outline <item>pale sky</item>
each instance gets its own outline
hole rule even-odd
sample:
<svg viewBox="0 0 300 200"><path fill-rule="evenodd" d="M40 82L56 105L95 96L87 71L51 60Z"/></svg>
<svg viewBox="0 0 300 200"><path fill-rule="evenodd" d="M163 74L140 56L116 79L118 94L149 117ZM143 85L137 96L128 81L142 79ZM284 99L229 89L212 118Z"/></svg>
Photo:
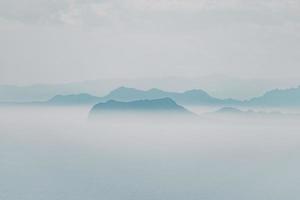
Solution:
<svg viewBox="0 0 300 200"><path fill-rule="evenodd" d="M129 78L177 76L188 77L204 76L215 73L238 77L251 78L285 78L298 76L300 72L300 0L0 0L0 84L17 84L56 83L108 78Z"/></svg>

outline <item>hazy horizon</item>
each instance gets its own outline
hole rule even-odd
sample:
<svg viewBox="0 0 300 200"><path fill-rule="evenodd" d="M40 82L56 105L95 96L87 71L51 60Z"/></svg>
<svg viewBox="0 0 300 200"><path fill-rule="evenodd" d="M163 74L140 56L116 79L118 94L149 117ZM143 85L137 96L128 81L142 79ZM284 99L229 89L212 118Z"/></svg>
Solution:
<svg viewBox="0 0 300 200"><path fill-rule="evenodd" d="M177 92L181 92L189 90L198 89L204 90L212 96L219 98L231 98L243 100L250 99L264 94L264 93L274 89L284 89L295 88L300 85L300 78L281 79L239 78L222 74L213 74L208 76L196 77L182 77L178 76L168 77L156 77L134 78L120 78L116 79L110 78L73 82L51 83L41 83L25 85L20 85L8 84L0 85L2 89L2 94L0 91L0 100L7 99L8 102L10 98L9 95L13 95L17 92L13 98L19 97L21 102L25 96L19 96L26 93L27 100L46 100L56 95L60 95L86 93L97 96L103 96L115 89L122 86L144 90L155 88L167 91Z"/></svg>

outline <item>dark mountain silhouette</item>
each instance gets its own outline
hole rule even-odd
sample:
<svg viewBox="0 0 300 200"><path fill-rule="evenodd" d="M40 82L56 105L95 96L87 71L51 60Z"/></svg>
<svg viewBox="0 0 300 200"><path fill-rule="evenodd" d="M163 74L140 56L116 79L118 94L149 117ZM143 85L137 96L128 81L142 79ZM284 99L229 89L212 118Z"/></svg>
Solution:
<svg viewBox="0 0 300 200"><path fill-rule="evenodd" d="M169 98L161 98L163 99L144 100L140 100L127 102L123 102L114 100L110 100L106 102L94 105L90 112L90 116L100 115L104 113L119 113L123 114L132 113L155 114L164 114L162 113L169 114L190 115L194 115L194 114L183 107L179 105L171 99Z"/></svg>

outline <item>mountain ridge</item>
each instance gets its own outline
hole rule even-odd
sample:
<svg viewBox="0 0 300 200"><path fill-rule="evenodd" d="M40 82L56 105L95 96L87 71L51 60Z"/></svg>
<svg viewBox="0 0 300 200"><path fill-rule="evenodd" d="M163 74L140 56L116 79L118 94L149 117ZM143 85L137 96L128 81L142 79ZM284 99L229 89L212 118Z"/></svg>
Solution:
<svg viewBox="0 0 300 200"><path fill-rule="evenodd" d="M21 105L88 105L92 105L101 102L105 102L112 99L113 100L122 101L126 102L144 99L152 100L150 99L170 98L179 104L184 105L209 106L240 106L253 107L257 106L270 107L278 107L282 106L291 107L293 106L298 107L300 106L300 86L295 88L281 89L275 89L268 91L262 95L257 97L252 98L248 100L242 101L230 98L224 99L216 98L210 95L203 90L199 89L195 89L189 90L182 92L173 92L161 90L156 88L152 88L148 90L141 90L122 86L115 89L111 91L106 95L101 97L95 96L85 93L74 94L66 95L56 95L47 101L31 102L24 103L20 102L1 102L2 105L16 104Z"/></svg>
<svg viewBox="0 0 300 200"><path fill-rule="evenodd" d="M275 89L268 91L261 96L252 98L252 99L243 102L247 105L250 106L273 106L277 107L284 106L300 106L300 86L297 86L299 87L284 89Z"/></svg>
<svg viewBox="0 0 300 200"><path fill-rule="evenodd" d="M130 88L122 86L112 91L107 95L103 97L102 96L103 100L115 99L121 101L132 101L142 99L155 99L168 97L172 99L176 102L180 104L191 105L208 105L229 104L238 103L241 101L230 99L219 99L211 96L203 90L199 89L188 90L183 92L174 92L164 91L156 88L152 88L148 90L139 90L134 88Z"/></svg>

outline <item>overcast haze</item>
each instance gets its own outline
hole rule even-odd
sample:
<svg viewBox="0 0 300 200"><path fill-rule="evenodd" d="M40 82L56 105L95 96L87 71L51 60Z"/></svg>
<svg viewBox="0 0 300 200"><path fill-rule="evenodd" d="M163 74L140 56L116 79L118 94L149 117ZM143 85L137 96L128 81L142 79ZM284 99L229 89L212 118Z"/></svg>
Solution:
<svg viewBox="0 0 300 200"><path fill-rule="evenodd" d="M0 200L201 200L295 200L299 199L300 137L300 0L0 0ZM93 117L96 112L99 120Z"/></svg>
<svg viewBox="0 0 300 200"><path fill-rule="evenodd" d="M177 76L186 77L205 76L216 73L245 78L287 78L297 76L300 72L300 0L254 0L250 1L242 0L211 1L205 0L109 0L0 0L0 84L15 84L56 83L88 80L106 78L132 78Z"/></svg>

